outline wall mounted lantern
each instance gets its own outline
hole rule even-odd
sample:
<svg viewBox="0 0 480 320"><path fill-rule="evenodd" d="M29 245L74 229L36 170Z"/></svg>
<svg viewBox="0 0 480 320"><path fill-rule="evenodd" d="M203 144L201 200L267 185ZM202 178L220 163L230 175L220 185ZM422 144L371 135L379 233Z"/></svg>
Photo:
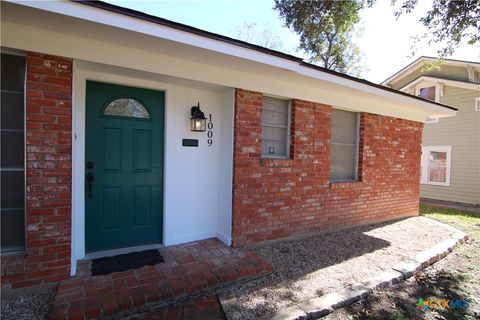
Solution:
<svg viewBox="0 0 480 320"><path fill-rule="evenodd" d="M191 108L190 129L191 131L198 132L205 132L206 130L206 120L207 120L204 114L200 109L200 106L198 101L198 105Z"/></svg>

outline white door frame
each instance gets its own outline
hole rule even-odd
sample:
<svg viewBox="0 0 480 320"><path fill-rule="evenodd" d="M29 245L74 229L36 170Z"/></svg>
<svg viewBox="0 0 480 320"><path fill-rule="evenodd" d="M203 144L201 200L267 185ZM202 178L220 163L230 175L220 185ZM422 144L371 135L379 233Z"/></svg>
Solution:
<svg viewBox="0 0 480 320"><path fill-rule="evenodd" d="M74 60L73 65L72 106L72 202L71 245L71 274L73 277L76 273L77 260L85 258L85 156L85 148L86 144L85 137L86 105L85 101L86 95L86 81L90 80L104 82L121 85L132 86L162 91L165 91L165 119L167 119L168 107L174 104L173 101L174 94L169 94L174 91L174 86L169 84L122 75L118 75L113 72L95 71L95 67L89 68L84 68L89 64L85 62L78 63ZM170 224L170 220L166 213L171 211L167 209L170 204L166 195L166 188L165 184L167 172L167 160L164 156L163 193L163 219L162 242L166 245L166 229ZM164 130L164 152L168 149L168 136L167 123L165 123Z"/></svg>

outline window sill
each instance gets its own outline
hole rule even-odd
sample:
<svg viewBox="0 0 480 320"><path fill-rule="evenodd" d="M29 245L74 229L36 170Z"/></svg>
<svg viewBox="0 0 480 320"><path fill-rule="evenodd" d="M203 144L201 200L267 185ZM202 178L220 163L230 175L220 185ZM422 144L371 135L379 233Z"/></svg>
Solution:
<svg viewBox="0 0 480 320"><path fill-rule="evenodd" d="M262 158L261 160L261 164L262 166L273 167L289 167L293 166L293 159L281 158Z"/></svg>
<svg viewBox="0 0 480 320"><path fill-rule="evenodd" d="M353 188L359 186L364 182L360 180L349 180L347 181L330 181L329 184L330 189L336 189Z"/></svg>

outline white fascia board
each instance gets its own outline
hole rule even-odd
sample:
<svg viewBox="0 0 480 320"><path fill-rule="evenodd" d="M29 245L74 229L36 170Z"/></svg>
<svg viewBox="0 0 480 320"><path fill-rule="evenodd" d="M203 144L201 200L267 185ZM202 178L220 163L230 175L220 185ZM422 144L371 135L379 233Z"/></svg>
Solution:
<svg viewBox="0 0 480 320"><path fill-rule="evenodd" d="M133 31L159 38L181 43L237 57L270 65L293 71L296 71L299 67L298 62L293 61L246 48L236 45L198 35L136 18L70 1L29 1L9 0L9 2L38 9L69 16L122 29Z"/></svg>
<svg viewBox="0 0 480 320"><path fill-rule="evenodd" d="M480 84L472 83L468 83L460 81L445 79L437 77L425 76L420 76L420 77L405 85L398 90L402 91L405 90L423 81L435 82L436 83L437 82L460 88L473 90L480 91Z"/></svg>
<svg viewBox="0 0 480 320"><path fill-rule="evenodd" d="M453 110L434 105L427 101L422 101L415 98L380 89L369 85L352 80L334 76L323 72L321 73L309 68L304 67L298 72L309 77L335 83L339 85L351 88L365 93L384 97L391 100L395 100L400 103L410 104L420 108L427 108L430 112L435 113L441 112L434 116L439 117L448 117L455 116L456 112Z"/></svg>

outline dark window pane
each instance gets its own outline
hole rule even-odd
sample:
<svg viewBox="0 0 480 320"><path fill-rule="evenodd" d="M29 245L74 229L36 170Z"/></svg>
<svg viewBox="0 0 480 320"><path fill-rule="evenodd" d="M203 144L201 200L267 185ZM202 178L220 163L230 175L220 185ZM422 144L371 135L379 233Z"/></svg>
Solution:
<svg viewBox="0 0 480 320"><path fill-rule="evenodd" d="M16 251L22 251L24 247L25 243L25 236L24 209L18 209L14 210L1 210L1 245L2 243L1 251L2 253Z"/></svg>
<svg viewBox="0 0 480 320"><path fill-rule="evenodd" d="M1 53L1 101L0 108L1 124L0 131L1 157L0 161L1 169L0 201L1 211L1 252L23 251L25 245L25 215L24 150L25 146L24 135L24 92L25 70L25 57Z"/></svg>
<svg viewBox="0 0 480 320"><path fill-rule="evenodd" d="M435 101L435 86L433 86L431 87L422 88L421 87L419 96L425 99L426 99L430 100Z"/></svg>
<svg viewBox="0 0 480 320"><path fill-rule="evenodd" d="M21 56L6 54L1 53L1 84L2 90L21 92L25 91L24 90L25 74L25 57Z"/></svg>
<svg viewBox="0 0 480 320"><path fill-rule="evenodd" d="M24 95L21 93L5 92L1 92L1 103L0 107L1 113L1 128L11 130L24 130Z"/></svg>
<svg viewBox="0 0 480 320"><path fill-rule="evenodd" d="M24 131L1 131L0 135L1 149L1 165L2 169L9 168L24 169Z"/></svg>
<svg viewBox="0 0 480 320"><path fill-rule="evenodd" d="M6 171L2 170L1 175L1 187L2 191L1 206L2 209L13 208L24 208L24 171Z"/></svg>

